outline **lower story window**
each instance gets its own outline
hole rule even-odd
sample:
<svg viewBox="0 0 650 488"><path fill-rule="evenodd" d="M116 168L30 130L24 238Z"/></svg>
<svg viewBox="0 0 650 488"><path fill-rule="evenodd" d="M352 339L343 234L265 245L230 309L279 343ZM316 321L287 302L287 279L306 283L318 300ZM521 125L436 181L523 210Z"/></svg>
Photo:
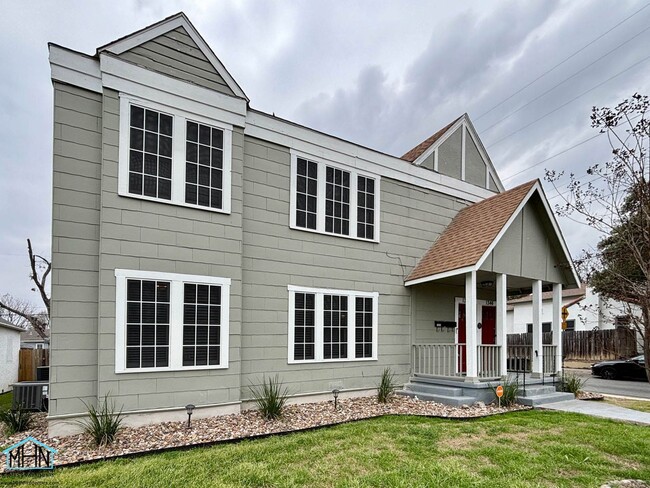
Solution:
<svg viewBox="0 0 650 488"><path fill-rule="evenodd" d="M230 279L202 276L117 269L115 273L116 279L116 331L115 357L117 373L145 371L218 368L228 368L229 298Z"/></svg>
<svg viewBox="0 0 650 488"><path fill-rule="evenodd" d="M315 362L370 359L377 359L378 315L378 292L365 292L330 290L289 286L289 362Z"/></svg>

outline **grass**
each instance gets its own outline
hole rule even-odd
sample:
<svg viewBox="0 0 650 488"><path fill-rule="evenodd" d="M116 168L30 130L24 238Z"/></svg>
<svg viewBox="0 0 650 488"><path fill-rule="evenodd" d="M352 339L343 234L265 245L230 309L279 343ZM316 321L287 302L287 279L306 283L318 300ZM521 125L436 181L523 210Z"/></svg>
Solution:
<svg viewBox="0 0 650 488"><path fill-rule="evenodd" d="M309 432L226 445L103 462L74 468L60 469L51 474L23 477L14 475L0 480L20 486L38 482L59 486L146 487L150 486L183 487L218 486L306 486L315 487L348 486L522 487L531 486L599 486L609 480L632 478L650 480L650 433L647 427L626 424L574 414L543 411L526 411L468 421L411 417L383 417Z"/></svg>
<svg viewBox="0 0 650 488"><path fill-rule="evenodd" d="M10 409L12 405L12 400L13 396L11 391L9 391L4 393L0 394L0 410L3 410Z"/></svg>
<svg viewBox="0 0 650 488"><path fill-rule="evenodd" d="M636 400L624 399L612 397L605 397L605 402L610 404L643 412L650 413L650 400Z"/></svg>

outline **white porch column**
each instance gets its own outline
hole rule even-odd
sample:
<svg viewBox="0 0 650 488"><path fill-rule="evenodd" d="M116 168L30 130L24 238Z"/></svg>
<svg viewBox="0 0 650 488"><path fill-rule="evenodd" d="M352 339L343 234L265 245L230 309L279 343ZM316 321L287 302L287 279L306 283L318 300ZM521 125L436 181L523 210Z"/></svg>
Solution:
<svg viewBox="0 0 650 488"><path fill-rule="evenodd" d="M552 323L552 331L553 341L556 348L555 351L555 373L560 373L562 370L562 330L561 326L562 296L562 284L558 283L553 285L553 291L552 306L553 310Z"/></svg>
<svg viewBox="0 0 650 488"><path fill-rule="evenodd" d="M497 274L496 279L496 343L500 348L500 353L498 359L502 378L507 377L507 332L506 328L507 320L507 274Z"/></svg>
<svg viewBox="0 0 650 488"><path fill-rule="evenodd" d="M465 287L466 334L466 381L478 382L478 348L477 319L477 293L476 272L472 271L466 274Z"/></svg>
<svg viewBox="0 0 650 488"><path fill-rule="evenodd" d="M532 340L532 376L536 378L541 378L543 374L543 345L542 322L542 283L539 279L532 282L532 319L533 323Z"/></svg>

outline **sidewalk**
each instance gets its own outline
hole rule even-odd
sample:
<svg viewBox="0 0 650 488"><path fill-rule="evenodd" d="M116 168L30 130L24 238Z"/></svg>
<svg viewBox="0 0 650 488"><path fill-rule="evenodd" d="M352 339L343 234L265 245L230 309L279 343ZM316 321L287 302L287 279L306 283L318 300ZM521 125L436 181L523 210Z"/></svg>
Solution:
<svg viewBox="0 0 650 488"><path fill-rule="evenodd" d="M621 421L631 422L644 425L650 425L650 413L642 412L613 405L598 401L570 400L554 403L546 404L537 408L552 410L578 413L604 418Z"/></svg>

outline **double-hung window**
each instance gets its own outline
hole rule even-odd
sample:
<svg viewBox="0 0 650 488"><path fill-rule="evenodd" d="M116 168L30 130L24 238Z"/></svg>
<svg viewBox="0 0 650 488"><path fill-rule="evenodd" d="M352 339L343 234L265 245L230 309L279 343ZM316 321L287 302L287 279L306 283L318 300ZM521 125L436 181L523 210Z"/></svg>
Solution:
<svg viewBox="0 0 650 488"><path fill-rule="evenodd" d="M117 373L170 370L224 368L228 367L229 299L230 279L224 278L117 269L115 273L116 279L116 327L115 368Z"/></svg>
<svg viewBox="0 0 650 488"><path fill-rule="evenodd" d="M334 163L301 155L292 151L292 178L290 228L379 242L379 177L361 172L355 169L347 169Z"/></svg>
<svg viewBox="0 0 650 488"><path fill-rule="evenodd" d="M289 363L339 361L368 360L377 359L378 318L378 292L343 291L289 286Z"/></svg>
<svg viewBox="0 0 650 488"><path fill-rule="evenodd" d="M226 213L230 213L232 126L206 117L120 94L119 174L118 191L120 195Z"/></svg>

